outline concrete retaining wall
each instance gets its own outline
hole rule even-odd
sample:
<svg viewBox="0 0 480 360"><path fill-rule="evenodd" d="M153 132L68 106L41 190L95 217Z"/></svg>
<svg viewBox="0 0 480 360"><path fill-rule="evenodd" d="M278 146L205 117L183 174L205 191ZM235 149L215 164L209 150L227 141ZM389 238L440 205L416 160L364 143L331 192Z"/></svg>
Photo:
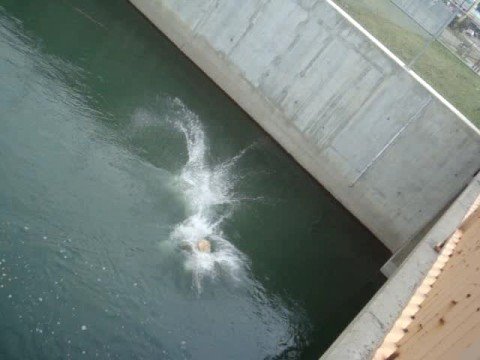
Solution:
<svg viewBox="0 0 480 360"><path fill-rule="evenodd" d="M130 0L143 13L241 106L307 170L376 235L393 252L421 231L469 182L480 167L480 134L451 106L424 85L396 59L328 0Z"/></svg>

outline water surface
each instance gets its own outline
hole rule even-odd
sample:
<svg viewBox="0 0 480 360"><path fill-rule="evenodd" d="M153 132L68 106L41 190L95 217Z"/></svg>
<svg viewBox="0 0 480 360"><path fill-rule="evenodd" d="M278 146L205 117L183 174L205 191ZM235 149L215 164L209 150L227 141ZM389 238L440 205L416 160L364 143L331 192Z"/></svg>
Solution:
<svg viewBox="0 0 480 360"><path fill-rule="evenodd" d="M136 359L315 359L321 354L384 281L378 270L388 256L388 252L370 233L307 174L239 108L126 1L74 0L33 1L1 0L0 13L0 359L67 359L71 358ZM214 244L212 254L181 250L184 244L206 237Z"/></svg>

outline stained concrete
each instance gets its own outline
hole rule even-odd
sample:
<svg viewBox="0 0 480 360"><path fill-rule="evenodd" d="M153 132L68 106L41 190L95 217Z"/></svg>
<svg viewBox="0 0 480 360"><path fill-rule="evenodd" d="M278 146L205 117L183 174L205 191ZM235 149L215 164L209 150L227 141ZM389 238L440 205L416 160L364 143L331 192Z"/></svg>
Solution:
<svg viewBox="0 0 480 360"><path fill-rule="evenodd" d="M306 169L387 246L394 251L410 240L437 216L469 182L480 167L480 133L457 111L379 44L328 0L196 0L130 0L141 11L228 94L242 107Z"/></svg>

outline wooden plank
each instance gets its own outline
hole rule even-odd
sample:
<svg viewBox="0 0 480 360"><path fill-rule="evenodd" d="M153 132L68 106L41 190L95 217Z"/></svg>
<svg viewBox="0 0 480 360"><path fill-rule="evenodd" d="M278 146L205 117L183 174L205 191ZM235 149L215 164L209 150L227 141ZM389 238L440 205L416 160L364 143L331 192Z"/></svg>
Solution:
<svg viewBox="0 0 480 360"><path fill-rule="evenodd" d="M374 355L373 360L449 360L453 359L466 360L480 360L480 212L478 199L474 205L475 207L469 214L457 231L445 244L436 263L432 268L391 330L387 335L384 342Z"/></svg>

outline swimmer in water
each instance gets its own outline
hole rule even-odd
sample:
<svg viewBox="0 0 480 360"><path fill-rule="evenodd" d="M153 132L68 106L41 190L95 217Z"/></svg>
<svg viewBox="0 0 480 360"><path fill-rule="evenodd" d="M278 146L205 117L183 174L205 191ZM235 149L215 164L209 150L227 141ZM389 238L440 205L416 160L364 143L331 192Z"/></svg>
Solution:
<svg viewBox="0 0 480 360"><path fill-rule="evenodd" d="M197 248L200 252L209 253L211 252L211 242L205 239L202 239L197 242Z"/></svg>
<svg viewBox="0 0 480 360"><path fill-rule="evenodd" d="M195 247L197 251L204 253L211 253L211 243L209 240L205 239L201 239L196 242ZM186 243L182 243L180 246L181 249L189 252L193 252L194 249L193 249L191 244Z"/></svg>

